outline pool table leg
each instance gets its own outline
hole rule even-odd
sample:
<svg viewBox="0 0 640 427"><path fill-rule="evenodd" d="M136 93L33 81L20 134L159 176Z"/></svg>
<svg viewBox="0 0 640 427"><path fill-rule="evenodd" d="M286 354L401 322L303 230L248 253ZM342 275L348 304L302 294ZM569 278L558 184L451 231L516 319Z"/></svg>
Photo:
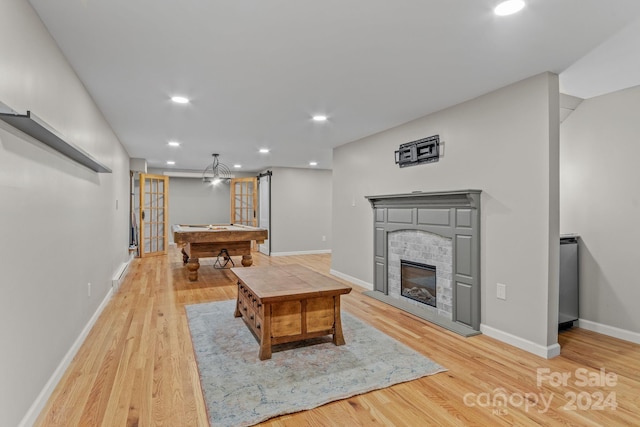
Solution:
<svg viewBox="0 0 640 427"><path fill-rule="evenodd" d="M198 258L189 258L186 267L189 272L188 279L191 281L196 281L198 278L198 270L200 266Z"/></svg>
<svg viewBox="0 0 640 427"><path fill-rule="evenodd" d="M251 253L250 255L242 255L242 260L241 262L244 267L248 267L252 265L253 262Z"/></svg>

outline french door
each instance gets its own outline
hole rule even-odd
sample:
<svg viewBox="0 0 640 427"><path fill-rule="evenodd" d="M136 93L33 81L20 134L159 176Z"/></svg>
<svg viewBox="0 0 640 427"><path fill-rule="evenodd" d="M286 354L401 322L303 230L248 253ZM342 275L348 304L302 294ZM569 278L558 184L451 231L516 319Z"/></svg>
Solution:
<svg viewBox="0 0 640 427"><path fill-rule="evenodd" d="M140 173L140 212L139 216L140 220L140 257L154 256L167 254L168 238L168 189L169 177L161 175L144 174Z"/></svg>
<svg viewBox="0 0 640 427"><path fill-rule="evenodd" d="M232 224L248 225L253 227L257 226L257 177L246 177L244 178L235 178L231 179L231 190L230 194L231 200L231 207L230 218Z"/></svg>

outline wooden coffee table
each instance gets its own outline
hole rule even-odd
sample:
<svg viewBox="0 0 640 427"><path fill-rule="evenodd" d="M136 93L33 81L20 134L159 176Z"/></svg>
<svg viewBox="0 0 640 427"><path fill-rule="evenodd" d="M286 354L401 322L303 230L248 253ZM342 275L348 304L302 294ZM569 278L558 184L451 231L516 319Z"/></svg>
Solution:
<svg viewBox="0 0 640 427"><path fill-rule="evenodd" d="M271 359L272 345L302 340L332 334L334 345L345 345L341 324L340 307L340 295L349 293L352 289L329 277L316 272L300 265L289 265L230 269L238 277L238 293L235 317L241 317L260 341L259 356L260 360Z"/></svg>

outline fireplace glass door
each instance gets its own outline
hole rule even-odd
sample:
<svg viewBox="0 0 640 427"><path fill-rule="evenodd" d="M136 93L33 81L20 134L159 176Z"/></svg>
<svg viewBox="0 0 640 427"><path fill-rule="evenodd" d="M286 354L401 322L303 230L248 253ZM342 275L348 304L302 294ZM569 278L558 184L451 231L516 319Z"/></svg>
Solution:
<svg viewBox="0 0 640 427"><path fill-rule="evenodd" d="M401 260L401 292L402 296L406 297L431 306L436 307L436 267L431 265L419 263L411 261Z"/></svg>

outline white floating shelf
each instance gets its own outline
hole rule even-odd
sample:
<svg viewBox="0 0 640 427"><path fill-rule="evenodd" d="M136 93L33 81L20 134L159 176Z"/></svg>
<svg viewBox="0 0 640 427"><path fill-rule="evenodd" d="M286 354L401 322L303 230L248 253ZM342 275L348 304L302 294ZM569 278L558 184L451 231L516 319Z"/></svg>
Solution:
<svg viewBox="0 0 640 427"><path fill-rule="evenodd" d="M45 122L36 116L32 112L28 111L25 115L14 113L0 112L0 119L28 135L40 141L75 161L98 173L111 173L112 170L75 145L65 140L64 137L52 128Z"/></svg>

